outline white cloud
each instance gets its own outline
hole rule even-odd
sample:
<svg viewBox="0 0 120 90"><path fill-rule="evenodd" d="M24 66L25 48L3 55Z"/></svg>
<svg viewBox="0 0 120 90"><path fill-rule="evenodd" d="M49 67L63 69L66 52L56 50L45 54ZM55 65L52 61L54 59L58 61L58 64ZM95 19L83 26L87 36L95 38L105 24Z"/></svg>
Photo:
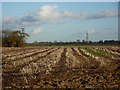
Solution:
<svg viewBox="0 0 120 90"><path fill-rule="evenodd" d="M40 34L42 32L42 28L38 27L40 28L38 28L34 30L33 30L32 34L35 35Z"/></svg>
<svg viewBox="0 0 120 90"><path fill-rule="evenodd" d="M9 28L13 27L11 28L22 26L21 22L20 21L20 20L15 17L9 16L4 16L2 19L2 28Z"/></svg>
<svg viewBox="0 0 120 90"><path fill-rule="evenodd" d="M66 22L65 19L67 18L71 18L77 20L84 19L88 20L86 19L97 19L109 17L116 17L118 13L117 10L106 10L101 12L95 13L89 13L85 12L73 13L69 11L66 11L66 10L62 12L57 11L57 9L60 7L57 5L45 5L41 7L40 8L36 13L26 13L23 17L18 19L19 18L8 16L4 16L2 22L3 28L15 27L24 26L30 26L44 24L54 24L54 23L58 24L58 23L62 24L63 22L60 21L62 21Z"/></svg>
<svg viewBox="0 0 120 90"><path fill-rule="evenodd" d="M3 18L3 22L6 22L11 21L12 22L16 20L16 18L14 17L8 16L4 16Z"/></svg>
<svg viewBox="0 0 120 90"><path fill-rule="evenodd" d="M89 31L88 29L88 34L94 34L95 32L95 30L94 29L90 29Z"/></svg>
<svg viewBox="0 0 120 90"><path fill-rule="evenodd" d="M62 24L67 22L65 20L61 20L59 21L55 24Z"/></svg>
<svg viewBox="0 0 120 90"><path fill-rule="evenodd" d="M117 17L118 15L118 11L116 10L104 10L106 11L95 13L90 14L92 15L87 16L88 19L97 19L109 17Z"/></svg>
<svg viewBox="0 0 120 90"><path fill-rule="evenodd" d="M43 19L48 19L53 18L51 19L58 18L60 17L60 12L57 12L56 10L58 7L58 5L46 5L42 7L37 11L37 14L38 18Z"/></svg>
<svg viewBox="0 0 120 90"><path fill-rule="evenodd" d="M55 23L57 22L55 21L66 18L71 18L78 19L79 17L79 19L84 17L85 15L85 13L77 13L79 14L75 13L72 13L68 11L59 12L56 10L60 7L57 5L45 5L41 7L40 8L36 13L37 14L30 14L32 13L25 14L23 18L22 17L21 21L26 22L32 23L30 22L34 23L32 22L39 22L39 24L44 23L50 23L48 24L52 23L50 24Z"/></svg>

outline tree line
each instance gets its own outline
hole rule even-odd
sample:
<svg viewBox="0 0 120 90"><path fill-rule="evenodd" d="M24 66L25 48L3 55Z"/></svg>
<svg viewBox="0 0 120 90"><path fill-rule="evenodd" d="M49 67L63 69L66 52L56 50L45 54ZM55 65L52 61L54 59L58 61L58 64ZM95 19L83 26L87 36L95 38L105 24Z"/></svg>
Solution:
<svg viewBox="0 0 120 90"><path fill-rule="evenodd" d="M90 41L88 42L84 40L80 41L81 40L75 40L77 41L69 42L61 42L63 41L59 42L56 41L52 42L38 42L36 41L32 43L27 43L26 46L74 46L87 45L120 45L120 41L116 40L109 40L101 41L103 40L97 41L96 42Z"/></svg>
<svg viewBox="0 0 120 90"><path fill-rule="evenodd" d="M29 35L28 34L24 32L24 28L21 28L21 30L13 30L15 31L8 29L10 30L2 30L2 36L1 34L2 42L2 46L5 47L24 47L25 46L27 37L29 37Z"/></svg>
<svg viewBox="0 0 120 90"><path fill-rule="evenodd" d="M26 43L27 36L28 38L29 36L26 32L25 34L24 28L21 28L21 30L15 30L13 31L9 29L10 30L2 30L2 35L0 35L1 40L0 38L1 41L2 39L2 46L5 47L17 47L32 46L68 46L66 45L72 46L87 45L120 45L120 41L111 40L107 40L103 41L101 40L97 42L88 41L90 42L88 42L84 40L80 41L81 40L77 40L73 42L56 42L58 41L50 42L36 42L38 41L31 43Z"/></svg>

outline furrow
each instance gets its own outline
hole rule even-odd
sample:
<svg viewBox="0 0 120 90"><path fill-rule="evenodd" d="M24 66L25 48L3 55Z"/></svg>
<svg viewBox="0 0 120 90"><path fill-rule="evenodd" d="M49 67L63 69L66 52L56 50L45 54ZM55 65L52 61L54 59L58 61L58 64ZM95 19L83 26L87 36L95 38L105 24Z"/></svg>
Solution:
<svg viewBox="0 0 120 90"><path fill-rule="evenodd" d="M3 61L5 59L13 59L11 58L15 59L14 58L22 56L22 55L34 52L39 49L41 48L38 48L36 49L23 50L22 51L18 53L19 52L16 53L12 52L15 54L11 54L7 55L9 54L5 54L3 53L2 55L3 59L2 57Z"/></svg>
<svg viewBox="0 0 120 90"><path fill-rule="evenodd" d="M36 55L33 56L27 59L17 61L12 63L12 65L8 65L4 66L3 72L6 73L12 73L19 72L20 69L25 66L33 62L35 63L35 62L41 58L43 58L47 56L53 52L59 49L60 48L56 48L52 50L47 52L48 53L42 53L42 55L41 54L41 53L36 57ZM38 56L40 55L42 56ZM7 66L8 66L8 67L7 68Z"/></svg>
<svg viewBox="0 0 120 90"><path fill-rule="evenodd" d="M20 57L16 57L9 59L3 60L2 64L4 65L5 64L10 64L14 61L17 61L22 59L31 57L39 54L42 53L46 52L53 49L54 48L49 48L51 49L42 50L30 53L28 53L23 56L23 55Z"/></svg>

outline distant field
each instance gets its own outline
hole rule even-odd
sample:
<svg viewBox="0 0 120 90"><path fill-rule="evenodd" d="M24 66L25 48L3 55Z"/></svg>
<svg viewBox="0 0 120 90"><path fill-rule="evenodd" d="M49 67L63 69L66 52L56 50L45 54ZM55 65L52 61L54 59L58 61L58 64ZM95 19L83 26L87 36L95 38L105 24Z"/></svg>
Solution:
<svg viewBox="0 0 120 90"><path fill-rule="evenodd" d="M87 46L84 45L82 46L26 46L27 48L36 47L119 47L119 45L85 45Z"/></svg>
<svg viewBox="0 0 120 90"><path fill-rule="evenodd" d="M34 46L36 47L17 48L11 47L12 48L7 47L3 47L2 50L2 65L3 77L2 75L3 81L3 88L21 88L19 87L26 88L76 88L83 88L81 87L88 88L94 88L107 87L109 88L116 87L118 88L120 84L120 51L119 47L115 46L44 46L38 47Z"/></svg>

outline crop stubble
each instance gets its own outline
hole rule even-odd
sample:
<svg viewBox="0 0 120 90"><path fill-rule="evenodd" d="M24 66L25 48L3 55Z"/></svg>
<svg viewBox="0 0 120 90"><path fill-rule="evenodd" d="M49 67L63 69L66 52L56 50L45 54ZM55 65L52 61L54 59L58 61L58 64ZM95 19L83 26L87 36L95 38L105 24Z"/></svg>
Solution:
<svg viewBox="0 0 120 90"><path fill-rule="evenodd" d="M18 48L18 50L13 48L4 48L3 51L3 56L6 56L2 59L3 79L3 87L5 88L12 87L26 87L24 86L33 87L60 87L108 87L118 87L120 83L120 78L117 76L120 75L119 69L120 71L120 65L119 54L118 49L114 48L104 48L86 47L88 48L80 47L65 47L67 48L63 47L59 48L56 47L52 48L28 48L21 48L23 49ZM95 79L96 81L93 80L98 76L98 78L102 77L107 76L112 74L115 74L113 78L114 79L110 78L109 85L105 80L108 78L106 78L101 82ZM96 56L93 54L97 52L97 50L102 50L109 54L107 54L103 57L102 55ZM95 52L87 52L87 49L93 50ZM108 85L105 86L100 83L104 83L106 82ZM97 83L92 84L94 85L88 83L93 82L93 81ZM110 56L110 50L113 56Z"/></svg>

